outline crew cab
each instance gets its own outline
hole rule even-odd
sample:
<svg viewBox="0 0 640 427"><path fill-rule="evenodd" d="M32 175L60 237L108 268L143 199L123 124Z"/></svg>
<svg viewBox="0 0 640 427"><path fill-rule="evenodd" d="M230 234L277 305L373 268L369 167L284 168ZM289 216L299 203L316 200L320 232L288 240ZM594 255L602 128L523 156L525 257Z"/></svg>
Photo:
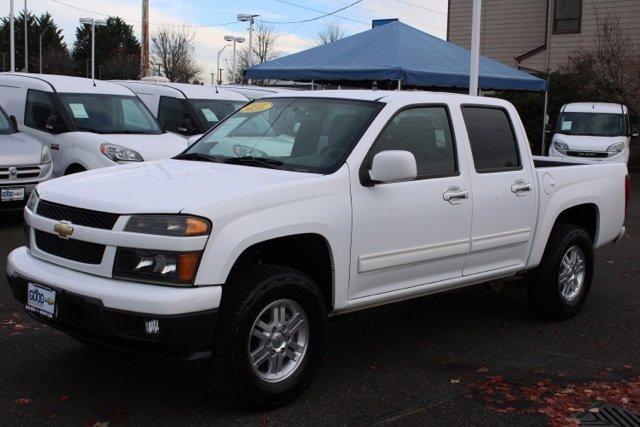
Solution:
<svg viewBox="0 0 640 427"><path fill-rule="evenodd" d="M53 160L53 173L56 177L102 167L141 161L169 158L183 151L188 145L185 139L162 130L159 124L140 100L130 89L114 83L76 77L38 74L0 73L0 104L15 120L21 131L50 148Z"/></svg>
<svg viewBox="0 0 640 427"><path fill-rule="evenodd" d="M576 315L587 298L593 277L593 251L622 237L628 186L626 165L619 163L584 164L532 157L524 127L513 105L503 100L443 93L364 91L319 91L279 95L255 101L235 112L181 154L172 159L86 172L82 177L68 176L37 186L24 212L28 233L28 243L8 256L7 274L16 299L35 318L85 342L183 358L213 357L213 387L232 402L273 407L291 401L308 385L323 356L328 317L517 275L525 276L533 306L541 314L562 320Z"/></svg>
<svg viewBox="0 0 640 427"><path fill-rule="evenodd" d="M599 103L574 103L565 105L561 108L555 133L552 139L549 155L553 157L565 158L581 158L596 161L617 162L628 163L630 155L630 146L631 138L637 136L636 132L632 131L629 121L629 112L627 107L621 104Z"/></svg>
<svg viewBox="0 0 640 427"><path fill-rule="evenodd" d="M229 90L218 86L163 82L144 80L140 81L114 81L125 86L134 92L147 106L152 113L166 130L195 141L200 136L227 116L249 102L249 98L235 91Z"/></svg>
<svg viewBox="0 0 640 427"><path fill-rule="evenodd" d="M34 139L18 131L16 126L5 112L0 107L0 212L11 211L21 211L24 207L28 197L37 184L50 178L52 174L51 154L49 148L41 144Z"/></svg>

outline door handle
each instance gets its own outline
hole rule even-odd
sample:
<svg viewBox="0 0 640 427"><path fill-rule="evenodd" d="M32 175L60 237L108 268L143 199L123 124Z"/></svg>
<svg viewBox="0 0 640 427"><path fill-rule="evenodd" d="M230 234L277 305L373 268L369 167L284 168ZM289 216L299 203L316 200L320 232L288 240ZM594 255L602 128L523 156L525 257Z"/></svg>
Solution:
<svg viewBox="0 0 640 427"><path fill-rule="evenodd" d="M465 199L469 199L469 192L459 187L450 187L443 195L444 200L452 204L457 204L461 203Z"/></svg>
<svg viewBox="0 0 640 427"><path fill-rule="evenodd" d="M524 196L524 194L523 193L532 191L534 186L530 183L528 183L523 180L517 180L511 187L511 191L518 196Z"/></svg>

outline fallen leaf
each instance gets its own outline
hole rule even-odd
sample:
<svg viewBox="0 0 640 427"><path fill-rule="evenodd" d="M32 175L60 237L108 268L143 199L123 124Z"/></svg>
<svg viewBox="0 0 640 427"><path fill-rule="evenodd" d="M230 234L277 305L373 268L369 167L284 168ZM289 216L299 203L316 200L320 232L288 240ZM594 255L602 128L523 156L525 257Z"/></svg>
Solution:
<svg viewBox="0 0 640 427"><path fill-rule="evenodd" d="M489 372L489 368L485 367L481 367L475 371L478 373L484 373Z"/></svg>
<svg viewBox="0 0 640 427"><path fill-rule="evenodd" d="M32 400L29 398L18 398L14 403L18 405L23 406L31 403Z"/></svg>
<svg viewBox="0 0 640 427"><path fill-rule="evenodd" d="M460 383L460 379L452 379L450 380L451 384L455 384Z"/></svg>

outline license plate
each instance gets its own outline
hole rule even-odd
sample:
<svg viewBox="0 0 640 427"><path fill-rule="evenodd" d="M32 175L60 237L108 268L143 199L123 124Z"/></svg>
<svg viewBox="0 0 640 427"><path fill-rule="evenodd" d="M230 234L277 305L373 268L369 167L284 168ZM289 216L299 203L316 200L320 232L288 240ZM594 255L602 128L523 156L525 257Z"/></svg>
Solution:
<svg viewBox="0 0 640 427"><path fill-rule="evenodd" d="M20 201L24 200L25 194L25 188L2 188L0 191L0 201L5 202L16 201Z"/></svg>
<svg viewBox="0 0 640 427"><path fill-rule="evenodd" d="M51 318L55 317L56 311L56 291L45 286L29 282L28 285L26 310Z"/></svg>

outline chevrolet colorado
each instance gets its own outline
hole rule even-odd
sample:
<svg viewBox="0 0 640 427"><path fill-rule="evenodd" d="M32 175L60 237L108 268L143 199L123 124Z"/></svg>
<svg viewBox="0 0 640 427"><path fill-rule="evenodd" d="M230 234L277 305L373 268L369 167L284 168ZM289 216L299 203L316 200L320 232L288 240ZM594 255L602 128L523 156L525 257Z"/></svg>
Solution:
<svg viewBox="0 0 640 427"><path fill-rule="evenodd" d="M27 246L16 249L8 256L7 274L15 297L33 317L84 342L190 359L211 356L214 388L233 401L265 406L283 405L297 396L309 383L321 360L330 316L517 275L525 275L533 308L547 316L564 320L577 314L587 298L592 281L594 250L619 238L624 233L625 199L630 188L624 163L589 164L532 157L523 125L514 107L504 100L429 92L316 91L292 95L284 93L252 102L223 121L193 145L173 159L94 170L40 184L31 195L24 213L27 226Z"/></svg>

